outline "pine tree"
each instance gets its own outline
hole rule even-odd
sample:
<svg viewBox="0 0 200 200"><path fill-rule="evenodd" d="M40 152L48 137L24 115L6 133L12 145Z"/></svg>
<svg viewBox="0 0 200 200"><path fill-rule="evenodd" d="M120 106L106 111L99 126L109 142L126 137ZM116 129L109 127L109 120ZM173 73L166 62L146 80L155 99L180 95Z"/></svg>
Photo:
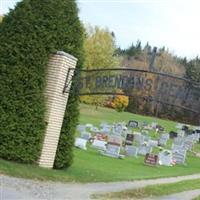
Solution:
<svg viewBox="0 0 200 200"><path fill-rule="evenodd" d="M0 26L0 94L1 99L0 104L0 157L11 160L28 163L36 162L39 157L45 129L44 115L45 111L45 104L43 95L45 84L48 60L50 55L58 51L64 51L71 54L79 59L77 68L81 68L83 61L83 33L82 28L78 16L78 10L75 0L24 0L18 3L14 10L11 10L8 15L4 16L3 20ZM78 113L78 98L75 94L71 94L67 108L61 134L56 158L55 167L59 168L69 166L72 160L73 135L77 121Z"/></svg>

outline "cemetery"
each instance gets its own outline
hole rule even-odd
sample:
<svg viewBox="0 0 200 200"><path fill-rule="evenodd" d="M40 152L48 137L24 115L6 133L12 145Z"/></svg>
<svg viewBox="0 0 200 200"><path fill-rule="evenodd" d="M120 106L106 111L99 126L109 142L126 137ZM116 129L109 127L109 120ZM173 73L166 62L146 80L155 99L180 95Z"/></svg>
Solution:
<svg viewBox="0 0 200 200"><path fill-rule="evenodd" d="M82 149L87 151L87 146L97 150L98 154L97 157L102 155L114 158L122 159L126 157L132 157L136 158L139 156L144 156L144 164L152 166L162 165L166 166L183 165L191 165L187 161L187 152L193 152L194 147L195 143L199 145L200 134L199 131L200 127L191 126L183 124L178 123L176 124L177 132L173 131L167 132L164 128L160 129L156 128L161 126L155 122L150 123L144 122L138 122L134 119L127 122L123 121L115 123L111 123L103 122L97 126L94 125L89 122L88 124L81 124L77 126L77 136L75 140L75 147ZM153 132L156 135L152 135ZM143 164L141 161L141 165Z"/></svg>
<svg viewBox="0 0 200 200"><path fill-rule="evenodd" d="M198 56L194 59L176 55L169 50L167 46L154 47L147 42L145 46L139 39L129 47L122 48L123 44L118 46L114 30L93 25L86 25L80 14L80 6L85 1L50 0L46 1L32 0L16 0L16 5L0 17L0 98L0 176L1 180L0 191L0 198L4 199L3 192L14 197L26 195L26 191L35 187L31 195L39 197L43 192L46 200L48 195L52 195L50 199L63 199L80 199L85 192L83 199L88 199L96 192L120 192L115 195L123 199L125 195L136 198L154 196L192 189L199 189L200 177L200 93L199 66L200 60ZM49 181L70 182L64 184L47 182ZM141 190L137 191L137 184L143 182L140 187ZM136 188L132 192L122 190ZM178 187L173 191L175 181ZM148 187L153 184L149 194ZM163 190L157 194L155 190ZM196 180L191 184L191 179ZM3 4L1 2L0 13ZM159 183L167 185L155 185ZM116 25L121 28L121 24Z"/></svg>
<svg viewBox="0 0 200 200"><path fill-rule="evenodd" d="M131 55L134 59L142 62L140 68L135 68L135 63L128 66L121 61L126 58L125 51L115 47L114 34L97 27L89 32L79 19L76 1L50 1L47 8L45 2L37 1L22 1L4 17L0 25L1 32L0 41L1 86L0 133L0 174L24 178L65 182L79 182L86 183L128 181L182 176L200 173L200 127L199 80L193 79L192 71L186 71L189 64L183 60L178 60L185 63L185 70L177 74L170 70L172 63L168 63L165 71L161 70L156 56L166 55L167 51L151 46L142 47L140 42L136 48L132 45L138 54ZM98 55L99 49L95 50L98 56L90 55L90 36L95 38L98 32L108 35L108 41L100 42L98 38L98 44L105 43L111 44L104 56ZM94 57L102 58L99 63L91 62ZM101 64L110 59L110 63ZM174 69L180 66L175 64Z"/></svg>
<svg viewBox="0 0 200 200"><path fill-rule="evenodd" d="M138 115L125 112L119 113L111 109L101 107L96 111L94 106L82 104L80 106L80 116L75 138L80 138L73 143L80 146L74 148L74 162L70 168L61 170L50 170L37 167L34 165L28 165L10 162L0 159L0 171L5 174L12 175L20 177L43 180L69 181L86 182L105 182L156 178L200 173L199 163L200 159L196 154L200 153L200 146L196 138L192 135L181 137L175 137L175 140L170 138L169 131L177 132L178 136L182 133L180 124L172 121ZM145 157L147 152L158 156L156 166L145 163ZM188 150L184 152L179 150L182 144L186 149L187 139L191 137L193 141L193 151ZM150 130L150 124L157 123L166 129L162 132L156 132L156 129ZM138 127L134 128L127 126L130 120L134 120L138 122ZM110 134L111 128L113 124L119 127ZM145 125L146 129L140 130L140 125ZM98 133L101 129L105 130L103 134ZM184 139L184 143L179 142L179 138ZM121 130L121 137L117 131L116 130ZM177 158L177 163L172 162Z"/></svg>

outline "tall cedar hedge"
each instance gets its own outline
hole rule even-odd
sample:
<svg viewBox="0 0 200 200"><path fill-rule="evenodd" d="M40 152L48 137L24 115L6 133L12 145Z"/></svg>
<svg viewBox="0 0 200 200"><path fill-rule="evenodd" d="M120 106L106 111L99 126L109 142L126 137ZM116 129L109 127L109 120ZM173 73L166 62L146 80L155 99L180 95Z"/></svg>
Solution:
<svg viewBox="0 0 200 200"><path fill-rule="evenodd" d="M82 53L83 35L83 31L78 16L78 10L75 0L24 0L18 3L14 10L12 10L4 18L0 26L0 157L10 160L26 163L32 163L37 161L40 155L42 143L44 137L45 125L44 119L45 107L45 102L43 94L46 80L47 65L50 55L57 51L64 51L73 55L79 59L77 68L82 66L83 57ZM69 99L69 103L66 110L56 158L55 167L60 168L69 166L72 161L72 149L74 137L74 132L77 121L78 113L78 97L72 93Z"/></svg>

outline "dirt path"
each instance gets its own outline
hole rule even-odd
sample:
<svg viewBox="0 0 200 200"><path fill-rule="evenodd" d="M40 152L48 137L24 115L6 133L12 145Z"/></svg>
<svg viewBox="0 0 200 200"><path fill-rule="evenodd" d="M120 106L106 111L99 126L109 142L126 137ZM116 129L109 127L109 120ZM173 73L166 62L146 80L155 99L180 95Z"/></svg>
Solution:
<svg viewBox="0 0 200 200"><path fill-rule="evenodd" d="M89 183L85 184L77 183L65 183L45 182L30 180L15 178L2 175L0 177L0 200L12 200L17 199L24 200L31 199L38 200L45 199L55 200L53 199L60 200L86 200L90 199L90 195L96 193L101 193L114 192L123 190L143 187L149 185L165 183L172 183L183 180L188 180L200 178L200 174L195 175L181 176L179 177L165 178L150 180L132 181L128 182L128 181L109 183Z"/></svg>

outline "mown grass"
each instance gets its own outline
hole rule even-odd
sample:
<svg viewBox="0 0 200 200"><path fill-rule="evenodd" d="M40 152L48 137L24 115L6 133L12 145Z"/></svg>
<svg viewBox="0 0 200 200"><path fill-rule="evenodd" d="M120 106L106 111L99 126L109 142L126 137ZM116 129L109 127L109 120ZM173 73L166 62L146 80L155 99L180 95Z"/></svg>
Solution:
<svg viewBox="0 0 200 200"><path fill-rule="evenodd" d="M132 158L126 158L122 160L107 157L100 155L98 151L88 147L87 151L78 149L74 149L74 162L70 168L61 170L50 170L41 168L36 165L28 165L11 162L0 159L0 173L18 177L45 180L62 181L67 182L71 181L80 182L103 182L131 180L146 179L165 177L186 175L191 174L200 173L200 159L189 153L186 161L187 165L177 165L173 167L167 167L163 166L151 167L144 165L144 157ZM136 120L140 122L144 121L151 122L157 122L166 128L166 131L175 130L176 122L147 117L124 112L125 113L119 113L111 109L104 108L100 108L97 112L94 107L86 105L81 105L80 109L81 113L80 118L80 124L91 123L95 125L99 125L103 121L110 123L122 121L128 122L130 120ZM196 149L200 148L198 143Z"/></svg>
<svg viewBox="0 0 200 200"><path fill-rule="evenodd" d="M147 186L143 188L131 190L128 190L120 192L111 193L100 195L95 195L91 196L94 198L107 199L138 199L142 198L151 197L161 196L168 195L185 191L200 189L200 179L193 179L195 180L190 180L182 181L174 183L166 184L160 184L149 186Z"/></svg>
<svg viewBox="0 0 200 200"><path fill-rule="evenodd" d="M200 196L197 197L192 200L200 200Z"/></svg>

